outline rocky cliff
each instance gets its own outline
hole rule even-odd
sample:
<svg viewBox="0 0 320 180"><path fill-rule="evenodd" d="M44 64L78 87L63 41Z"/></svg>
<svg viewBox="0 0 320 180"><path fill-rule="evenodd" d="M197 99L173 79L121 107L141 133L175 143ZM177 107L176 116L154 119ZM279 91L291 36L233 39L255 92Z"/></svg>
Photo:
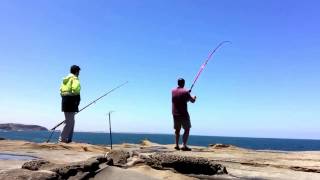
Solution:
<svg viewBox="0 0 320 180"><path fill-rule="evenodd" d="M47 131L48 129L44 127L36 125L30 125L18 124L12 123L8 123L6 124L0 124L0 130L13 131Z"/></svg>

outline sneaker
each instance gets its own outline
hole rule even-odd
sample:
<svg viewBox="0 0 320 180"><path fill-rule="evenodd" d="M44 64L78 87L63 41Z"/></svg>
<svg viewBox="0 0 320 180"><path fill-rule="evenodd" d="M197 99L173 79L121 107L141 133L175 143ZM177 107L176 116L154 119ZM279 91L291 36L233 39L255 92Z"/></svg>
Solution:
<svg viewBox="0 0 320 180"><path fill-rule="evenodd" d="M61 143L66 143L67 144L73 142L69 140L61 140L60 138L58 142Z"/></svg>
<svg viewBox="0 0 320 180"><path fill-rule="evenodd" d="M191 151L191 148L190 148L186 146L185 146L180 149L183 151Z"/></svg>
<svg viewBox="0 0 320 180"><path fill-rule="evenodd" d="M179 150L180 150L180 147L179 146L175 146L174 149Z"/></svg>

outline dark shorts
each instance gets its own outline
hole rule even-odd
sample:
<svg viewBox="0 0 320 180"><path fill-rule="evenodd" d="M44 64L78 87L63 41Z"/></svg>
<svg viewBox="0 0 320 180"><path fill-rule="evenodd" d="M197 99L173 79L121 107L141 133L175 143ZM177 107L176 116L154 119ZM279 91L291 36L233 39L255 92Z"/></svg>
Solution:
<svg viewBox="0 0 320 180"><path fill-rule="evenodd" d="M79 111L78 107L80 102L80 95L77 95L73 96L62 96L62 104L61 102L62 107L62 111L65 112L77 112Z"/></svg>
<svg viewBox="0 0 320 180"><path fill-rule="evenodd" d="M174 129L181 129L181 125L183 129L190 129L191 127L190 117L188 116L173 116L174 122Z"/></svg>

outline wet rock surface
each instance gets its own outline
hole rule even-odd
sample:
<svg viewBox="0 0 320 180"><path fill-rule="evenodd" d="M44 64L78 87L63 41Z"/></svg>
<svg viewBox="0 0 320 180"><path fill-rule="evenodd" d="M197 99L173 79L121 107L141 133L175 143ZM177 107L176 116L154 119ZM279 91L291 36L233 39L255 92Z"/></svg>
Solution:
<svg viewBox="0 0 320 180"><path fill-rule="evenodd" d="M209 175L222 174L226 174L228 173L225 167L220 164L217 164L205 158L197 158L184 156L168 154L166 153L156 153L154 154L149 156L145 161L146 164L156 169L161 169L159 170L168 169L173 169L178 172L180 173L187 174L198 174Z"/></svg>

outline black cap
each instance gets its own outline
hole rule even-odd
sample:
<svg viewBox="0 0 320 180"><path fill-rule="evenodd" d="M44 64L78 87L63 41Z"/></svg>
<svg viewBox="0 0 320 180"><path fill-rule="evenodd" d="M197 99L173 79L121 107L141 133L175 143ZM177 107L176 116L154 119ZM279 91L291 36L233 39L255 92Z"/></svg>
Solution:
<svg viewBox="0 0 320 180"><path fill-rule="evenodd" d="M70 73L75 74L81 70L80 67L76 65L72 65L70 68Z"/></svg>

